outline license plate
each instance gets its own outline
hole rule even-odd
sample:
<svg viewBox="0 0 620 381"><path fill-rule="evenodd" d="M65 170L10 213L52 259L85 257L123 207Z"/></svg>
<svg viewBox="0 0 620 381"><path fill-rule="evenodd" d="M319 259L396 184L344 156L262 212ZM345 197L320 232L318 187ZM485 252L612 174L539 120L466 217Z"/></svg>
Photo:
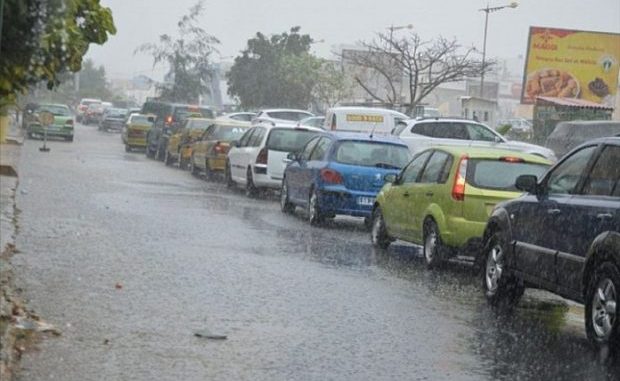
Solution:
<svg viewBox="0 0 620 381"><path fill-rule="evenodd" d="M370 206L374 204L375 198L371 197L358 197L357 199L357 203L360 205Z"/></svg>

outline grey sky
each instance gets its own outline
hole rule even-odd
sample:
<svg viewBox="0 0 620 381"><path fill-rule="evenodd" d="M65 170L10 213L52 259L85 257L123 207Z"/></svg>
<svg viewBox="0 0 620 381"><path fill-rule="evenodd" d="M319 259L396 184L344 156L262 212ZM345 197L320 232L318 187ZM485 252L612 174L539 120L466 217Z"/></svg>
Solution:
<svg viewBox="0 0 620 381"><path fill-rule="evenodd" d="M370 1L316 0L311 1L293 0L206 0L206 13L202 18L204 28L221 40L220 55L228 60L245 47L246 41L258 31L268 34L282 32L297 24L316 40L326 40L313 48L318 55L328 57L333 45L353 43L362 39L371 39L375 31L385 31L388 26L413 24L416 31L425 39L437 36L457 37L462 44L482 48L484 13L477 10L487 5L487 1L473 0L389 0ZM522 0L517 9L506 9L490 15L487 50L490 57L514 57L525 52L528 28L533 25L620 33L620 0ZM164 70L163 66L152 72L152 59L144 54L134 55L133 51L140 43L156 41L159 35L164 33L175 34L177 20L197 0L102 0L103 4L111 8L118 31L104 46L91 46L88 57L105 66L110 78L128 78L137 74L144 74L160 79ZM504 5L510 1L490 1L491 5Z"/></svg>

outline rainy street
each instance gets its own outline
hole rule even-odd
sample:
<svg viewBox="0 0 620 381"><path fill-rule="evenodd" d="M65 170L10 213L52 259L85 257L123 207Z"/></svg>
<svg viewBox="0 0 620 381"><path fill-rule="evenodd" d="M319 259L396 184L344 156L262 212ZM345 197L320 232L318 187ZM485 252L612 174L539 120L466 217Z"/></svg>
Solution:
<svg viewBox="0 0 620 381"><path fill-rule="evenodd" d="M251 200L240 190L230 192L222 182L209 182L145 157L143 152L125 153L118 134L102 133L96 127L77 125L74 144L53 140L50 153L39 153L40 140L27 140L22 149L17 206L20 210L17 242L20 252L13 259L18 287L32 310L62 331L59 337L46 336L35 344L36 350L24 353L18 380L202 380L207 379L286 380L392 380L607 379L619 370L598 365L597 355L588 344L583 329L583 308L547 294L528 291L514 315L498 317L486 304L479 283L468 262L452 262L440 270L427 270L417 247L397 243L384 252L373 250L361 219L337 218L326 227L310 227L300 209L293 216L281 213L275 194ZM195 336L195 332L204 330L227 337L223 341Z"/></svg>

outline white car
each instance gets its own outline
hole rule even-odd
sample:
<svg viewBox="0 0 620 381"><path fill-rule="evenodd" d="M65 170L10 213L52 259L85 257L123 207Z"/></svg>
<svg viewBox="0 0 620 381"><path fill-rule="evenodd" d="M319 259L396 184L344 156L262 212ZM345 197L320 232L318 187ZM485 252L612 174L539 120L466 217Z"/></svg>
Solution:
<svg viewBox="0 0 620 381"><path fill-rule="evenodd" d="M314 117L315 115L307 111L295 109L265 109L260 111L256 115L256 117L252 120L252 124L258 124L266 122L272 123L295 123L300 121L305 118Z"/></svg>
<svg viewBox="0 0 620 381"><path fill-rule="evenodd" d="M406 143L413 154L432 146L441 145L458 145L483 146L507 149L534 154L545 158L553 162L558 161L553 151L544 147L523 142L508 140L492 129L483 124L471 120L451 118L432 118L426 119L422 118L408 121L394 129L393 134L400 137Z"/></svg>
<svg viewBox="0 0 620 381"><path fill-rule="evenodd" d="M250 112L236 112L232 113L226 114L220 116L216 118L216 120L229 121L251 122L256 116L256 113Z"/></svg>
<svg viewBox="0 0 620 381"><path fill-rule="evenodd" d="M227 185L231 187L238 185L245 187L246 195L252 197L256 195L261 188L280 189L284 171L287 164L287 155L291 152L299 151L310 139L324 130L318 128L283 124L262 123L251 128L237 141L233 142L228 153L225 173Z"/></svg>

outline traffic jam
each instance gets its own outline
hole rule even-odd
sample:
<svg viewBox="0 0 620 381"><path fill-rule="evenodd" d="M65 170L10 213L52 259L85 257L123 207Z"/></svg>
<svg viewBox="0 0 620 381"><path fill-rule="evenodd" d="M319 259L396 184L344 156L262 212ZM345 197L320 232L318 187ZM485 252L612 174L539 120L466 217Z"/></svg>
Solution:
<svg viewBox="0 0 620 381"><path fill-rule="evenodd" d="M618 252L620 220L620 137L603 137L583 142L558 160L553 151L542 146L507 140L485 125L471 120L436 117L412 119L401 113L387 109L355 107L334 107L319 119L308 111L293 109L265 109L255 113L232 113L216 117L208 107L149 101L138 111L120 110L127 115L120 136L126 152L140 151L168 166L175 166L207 181L223 182L228 188L241 188L248 198L261 198L268 191L277 192L282 213L292 213L299 207L310 225L320 226L337 216L357 216L368 231L370 245L385 251L396 239L421 246L424 262L429 269L440 267L444 262L456 257L468 257L481 279L482 291L492 306L507 309L517 304L526 287L540 288L585 305L585 328L588 338L594 345L603 347L618 340L616 304L619 297L620 273L613 261ZM106 129L108 121L120 111L110 107L101 119L100 128ZM80 117L87 122L89 108Z"/></svg>

